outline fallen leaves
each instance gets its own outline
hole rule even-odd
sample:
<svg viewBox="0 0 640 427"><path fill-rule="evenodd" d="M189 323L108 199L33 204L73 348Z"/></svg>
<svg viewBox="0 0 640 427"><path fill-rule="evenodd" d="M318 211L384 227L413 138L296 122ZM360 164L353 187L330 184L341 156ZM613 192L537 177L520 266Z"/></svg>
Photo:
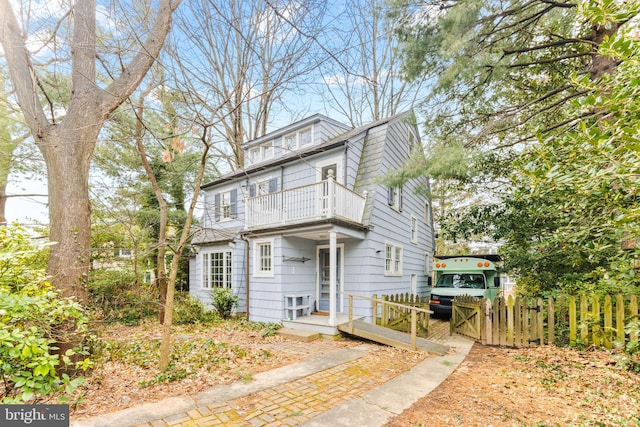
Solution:
<svg viewBox="0 0 640 427"><path fill-rule="evenodd" d="M475 344L467 357L453 374L431 393L417 402L409 409L389 422L388 426L395 427L432 425L447 426L536 426L597 425L640 425L640 375L617 367L614 353L606 351L579 351L571 349L545 346L536 348L514 349L491 347Z"/></svg>

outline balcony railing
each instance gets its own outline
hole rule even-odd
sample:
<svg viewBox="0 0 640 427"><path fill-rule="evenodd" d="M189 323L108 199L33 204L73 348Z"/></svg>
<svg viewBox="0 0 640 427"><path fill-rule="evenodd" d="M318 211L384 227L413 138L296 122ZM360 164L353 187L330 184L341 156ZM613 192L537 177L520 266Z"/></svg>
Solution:
<svg viewBox="0 0 640 427"><path fill-rule="evenodd" d="M261 228L267 226L273 226L304 223L320 219L337 218L361 224L367 195L362 196L337 183L331 177L325 181L246 199L246 227L250 229Z"/></svg>

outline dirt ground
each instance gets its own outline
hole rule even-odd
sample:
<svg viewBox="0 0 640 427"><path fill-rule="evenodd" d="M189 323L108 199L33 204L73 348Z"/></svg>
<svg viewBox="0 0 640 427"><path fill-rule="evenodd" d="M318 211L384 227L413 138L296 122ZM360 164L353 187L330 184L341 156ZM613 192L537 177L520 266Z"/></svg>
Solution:
<svg viewBox="0 0 640 427"><path fill-rule="evenodd" d="M484 346L476 343L460 366L435 390L388 423L387 427L424 426L640 426L640 374L631 372L618 366L619 355L604 351L582 351L553 347L513 349Z"/></svg>
<svg viewBox="0 0 640 427"><path fill-rule="evenodd" d="M390 427L425 426L640 426L640 375L618 366L618 354L604 351L580 351L551 347L516 349L490 347L474 344L467 358L438 388L388 423ZM200 328L175 328L175 359L170 374L159 376L155 366L160 328L150 323L134 327L124 326L112 327L102 332L101 340L111 343L98 354L102 360L75 397L81 400L71 408L73 416L85 416L108 412L170 396L194 393L216 384L250 380L254 374L342 348L359 345L360 341L344 338L335 341L323 340L306 343L294 342L278 336L262 337L259 330L247 329L240 331L228 325ZM423 353L390 348L380 345L378 354L383 358L392 357L399 361L396 376L427 357Z"/></svg>

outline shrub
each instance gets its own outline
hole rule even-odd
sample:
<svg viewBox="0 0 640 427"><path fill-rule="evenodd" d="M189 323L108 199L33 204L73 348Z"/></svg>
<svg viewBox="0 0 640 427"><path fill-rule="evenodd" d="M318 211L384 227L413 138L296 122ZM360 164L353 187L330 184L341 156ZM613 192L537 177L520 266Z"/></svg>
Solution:
<svg viewBox="0 0 640 427"><path fill-rule="evenodd" d="M211 310L207 310L202 302L192 296L187 292L176 292L175 296L173 324L194 324L207 322L213 320L214 314Z"/></svg>
<svg viewBox="0 0 640 427"><path fill-rule="evenodd" d="M135 275L129 271L101 269L90 272L89 289L90 306L96 310L97 315L106 321L112 322L117 321L129 325L138 324L142 318L157 314L158 299L148 286L138 284Z"/></svg>
<svg viewBox="0 0 640 427"><path fill-rule="evenodd" d="M67 372L80 372L91 367L91 360L80 356L88 354L87 343L91 337L87 330L88 317L79 303L70 298L61 298L58 293L44 278L43 261L46 257L46 248L34 246L25 230L17 226L0 228L0 371L3 381L0 385L0 403L38 402L53 392L63 392L63 402L85 379L81 377L72 378L66 373L59 375L63 362ZM65 342L63 334L70 326L85 342L68 350L62 356L56 353L55 342Z"/></svg>
<svg viewBox="0 0 640 427"><path fill-rule="evenodd" d="M211 294L211 298L214 309L223 319L227 319L231 316L233 309L237 308L239 299L237 295L233 294L231 290L227 288L216 288Z"/></svg>

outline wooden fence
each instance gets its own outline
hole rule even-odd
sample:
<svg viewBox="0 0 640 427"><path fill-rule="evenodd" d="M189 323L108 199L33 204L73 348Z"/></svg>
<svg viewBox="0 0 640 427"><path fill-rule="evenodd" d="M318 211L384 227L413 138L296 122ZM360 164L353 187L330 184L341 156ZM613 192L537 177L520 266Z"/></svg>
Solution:
<svg viewBox="0 0 640 427"><path fill-rule="evenodd" d="M408 293L403 294L387 295L382 296L382 302L376 302L377 295L373 296L374 302L373 313L375 313L375 324L390 328L396 330L407 332L411 331L411 318L412 312L411 307L415 307L427 310L429 310L429 297L423 297ZM422 336L426 336L428 332L429 322L429 313L422 311L417 311L417 321L418 335ZM388 302L392 304L386 304Z"/></svg>
<svg viewBox="0 0 640 427"><path fill-rule="evenodd" d="M635 341L639 338L636 333L625 330L627 325L638 320L638 299L637 295L591 296L564 296L557 298L539 299L514 297L510 296L506 299L499 297L492 301L466 296L454 299L451 321L451 332L468 336L486 344L523 347L548 344L593 346L611 348L615 345Z"/></svg>

